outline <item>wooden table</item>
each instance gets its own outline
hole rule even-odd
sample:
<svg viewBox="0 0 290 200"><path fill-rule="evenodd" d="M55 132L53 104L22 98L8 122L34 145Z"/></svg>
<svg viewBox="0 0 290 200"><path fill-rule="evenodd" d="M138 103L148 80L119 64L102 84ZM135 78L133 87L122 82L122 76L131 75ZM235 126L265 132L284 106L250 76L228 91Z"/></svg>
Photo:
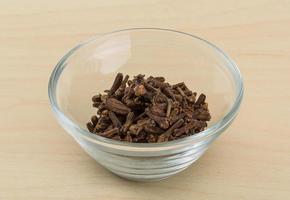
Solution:
<svg viewBox="0 0 290 200"><path fill-rule="evenodd" d="M234 1L226 0L213 1L209 0L187 0L183 1L155 0L138 1L134 0L112 1L59 1L53 0L42 2L34 0L19 1L5 0L0 2L0 162L0 200L17 199L26 200L67 199L112 199L140 200L151 199L223 199L289 199L290 191L290 0L257 0ZM47 92L48 79L55 64L66 51L81 41L93 35L130 27L159 27L175 29L198 35L211 41L225 50L238 64L243 74L245 83L245 95L239 116L230 128L220 137L203 157L187 170L167 180L151 183L137 183L123 180L108 172L87 155L57 123L50 110Z"/></svg>

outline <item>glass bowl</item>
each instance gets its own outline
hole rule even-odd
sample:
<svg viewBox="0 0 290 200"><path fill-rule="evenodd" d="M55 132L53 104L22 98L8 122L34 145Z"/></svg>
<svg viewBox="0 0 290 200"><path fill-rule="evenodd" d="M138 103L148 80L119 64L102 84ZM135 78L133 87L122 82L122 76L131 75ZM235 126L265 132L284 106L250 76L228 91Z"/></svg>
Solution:
<svg viewBox="0 0 290 200"><path fill-rule="evenodd" d="M238 112L243 97L243 84L240 72L234 62L219 48L207 41L198 37L178 31L155 28L135 28L116 31L89 40L78 45L72 49L60 60L51 74L48 89L51 106L56 118L60 124L80 145L86 152L100 164L112 172L124 178L139 181L150 181L163 179L171 176L185 169L198 159L208 148L211 143L231 124ZM206 94L212 118L207 129L194 135L178 140L161 143L131 143L116 141L92 134L86 129L86 124L95 113L96 109L92 107L91 96L110 88L117 72L130 75L131 77L140 73L149 76L163 76L172 84L184 81L191 90Z"/></svg>

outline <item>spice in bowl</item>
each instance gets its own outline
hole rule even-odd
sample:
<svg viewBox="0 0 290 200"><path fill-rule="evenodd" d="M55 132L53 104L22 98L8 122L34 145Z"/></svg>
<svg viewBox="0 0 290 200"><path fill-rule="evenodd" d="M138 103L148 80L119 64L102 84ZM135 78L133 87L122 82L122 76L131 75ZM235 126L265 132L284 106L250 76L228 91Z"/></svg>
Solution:
<svg viewBox="0 0 290 200"><path fill-rule="evenodd" d="M166 82L164 77L156 77L150 76L147 78L140 74L134 77L130 81L128 74L124 77L122 73L118 73L110 90L104 90L105 94L98 94L92 97L93 107L97 108L97 114L91 117L91 121L87 125L88 130L92 133L108 138L120 141L139 143L151 143L164 142L174 140L195 134L202 131L207 127L207 123L211 118L208 108L208 104L205 102L206 96L201 93L197 99L197 93L188 89L184 82L177 83L172 85Z"/></svg>

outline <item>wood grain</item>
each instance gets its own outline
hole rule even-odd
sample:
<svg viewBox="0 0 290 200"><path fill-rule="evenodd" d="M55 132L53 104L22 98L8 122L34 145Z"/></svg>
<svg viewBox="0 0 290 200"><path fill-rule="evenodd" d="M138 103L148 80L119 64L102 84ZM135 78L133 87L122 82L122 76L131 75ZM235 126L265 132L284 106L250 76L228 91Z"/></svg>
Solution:
<svg viewBox="0 0 290 200"><path fill-rule="evenodd" d="M132 199L136 200L157 199L251 199L287 199L290 195L290 42L290 0L278 0L232 1L188 0L180 1L156 0L138 1L134 0L112 1L60 1L53 0L42 2L34 0L18 1L0 1L0 182L0 199L6 200L15 199L27 200L38 199L46 200L51 199ZM109 31L129 27L159 27L175 29L195 34L212 41L229 53L239 66L243 74L245 83L245 96L239 116L230 128L214 144L205 155L191 167L180 174L162 182L148 183L136 183L123 180L109 173L83 152L73 139L60 128L51 114L47 94L47 82L54 65L65 52L79 42L91 36Z"/></svg>

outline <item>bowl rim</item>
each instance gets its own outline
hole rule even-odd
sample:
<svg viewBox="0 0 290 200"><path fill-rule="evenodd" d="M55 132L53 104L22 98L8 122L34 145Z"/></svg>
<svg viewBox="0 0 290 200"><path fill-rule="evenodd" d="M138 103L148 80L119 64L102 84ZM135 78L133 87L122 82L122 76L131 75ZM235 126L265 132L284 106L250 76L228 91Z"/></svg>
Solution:
<svg viewBox="0 0 290 200"><path fill-rule="evenodd" d="M91 142L100 144L104 146L116 147L128 150L127 148L153 151L161 147L171 149L171 147L175 147L189 142L191 143L216 134L220 132L231 123L237 114L242 101L244 90L243 81L241 73L235 62L220 48L208 41L195 35L171 29L148 27L140 27L136 28L130 28L117 30L94 36L87 40L78 44L67 52L59 61L54 68L51 74L48 85L48 94L52 110L62 127L71 127L85 139L91 141ZM62 112L58 105L56 95L56 91L58 80L66 66L65 63L78 49L98 39L112 35L121 32L130 32L133 31L156 31L169 32L179 34L182 36L189 36L206 44L222 55L229 64L225 66L230 70L231 77L234 77L235 86L237 93L233 105L225 115L221 119L211 126L203 131L196 134L179 139L171 141L159 143L131 143L123 141L118 141L93 134L81 127Z"/></svg>

